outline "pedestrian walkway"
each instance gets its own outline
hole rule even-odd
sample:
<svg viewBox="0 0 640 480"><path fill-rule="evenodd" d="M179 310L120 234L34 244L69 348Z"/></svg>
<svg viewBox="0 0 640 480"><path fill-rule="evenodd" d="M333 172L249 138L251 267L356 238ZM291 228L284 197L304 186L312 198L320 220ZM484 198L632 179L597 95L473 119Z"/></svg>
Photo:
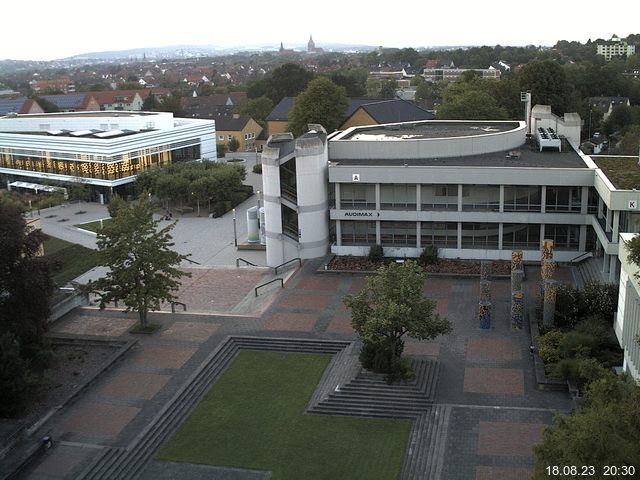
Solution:
<svg viewBox="0 0 640 480"><path fill-rule="evenodd" d="M58 441L53 449L31 466L25 477L40 480L73 479L108 448L127 449L194 376L211 354L230 336L351 341L356 339L349 320L349 312L341 300L345 294L358 292L365 284L366 276L318 272L320 261L306 261L301 268L291 274L283 289L275 288L255 315L234 314L234 310L253 293L252 288L264 278L254 270L243 277L240 269L218 269L214 275L201 271L202 280L190 286L194 304L199 300L202 311L153 313L150 320L161 322L162 328L152 335L132 337L127 330L135 321L135 316L112 309L105 311L86 309L76 310L56 324L55 330L69 334L90 332L114 338L137 338L138 344L122 361L105 373L74 403L57 414L43 427L51 430ZM453 334L426 342L407 339L405 353L418 360L437 361L439 366L438 388L433 393L433 408L414 428L415 435L425 435L436 443L420 446L421 453L405 469L406 478L435 478L451 480L525 479L533 465L532 448L555 413L569 411L569 400L565 394L537 391L530 355L528 330L512 331L509 322L509 280L492 280L492 322L490 330L480 330L477 316L479 279L432 277L425 283L425 294L437 301L437 311L453 322ZM208 291L225 288L226 281L229 289L210 310L206 311ZM524 285L532 306L537 288L537 275L528 275ZM157 471L158 465L152 461L149 472Z"/></svg>

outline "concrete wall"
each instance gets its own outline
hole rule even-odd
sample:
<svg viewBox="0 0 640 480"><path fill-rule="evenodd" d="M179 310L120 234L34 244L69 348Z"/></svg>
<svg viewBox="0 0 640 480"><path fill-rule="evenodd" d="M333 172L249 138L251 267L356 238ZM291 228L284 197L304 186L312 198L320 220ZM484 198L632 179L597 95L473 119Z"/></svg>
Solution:
<svg viewBox="0 0 640 480"><path fill-rule="evenodd" d="M451 137L407 139L401 139L385 141L373 140L358 140L345 138L347 134L334 138L330 143L330 158L368 159L366 160L397 158L413 159L454 157L506 151L520 148L525 143L526 127L525 122L504 122L517 124L517 127L505 132L489 133L482 135ZM460 123L470 123L466 121Z"/></svg>
<svg viewBox="0 0 640 480"><path fill-rule="evenodd" d="M639 271L638 266L629 261L627 248L622 247L618 255L621 265L619 289L618 309L614 321L614 329L620 345L624 350L624 369L633 376L636 380L640 380L640 346L636 340L640 332L640 287L635 276ZM620 245L625 244L633 238L634 234L621 234L620 239Z"/></svg>

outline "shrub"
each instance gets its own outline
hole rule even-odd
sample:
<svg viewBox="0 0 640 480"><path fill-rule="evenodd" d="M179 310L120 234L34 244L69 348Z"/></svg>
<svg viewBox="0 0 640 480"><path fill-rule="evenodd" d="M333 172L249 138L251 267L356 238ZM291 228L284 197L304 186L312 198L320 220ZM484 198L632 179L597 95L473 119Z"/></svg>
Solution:
<svg viewBox="0 0 640 480"><path fill-rule="evenodd" d="M377 262L382 262L384 259L384 253L383 248L381 245L375 244L377 245L371 245L368 256L370 261Z"/></svg>
<svg viewBox="0 0 640 480"><path fill-rule="evenodd" d="M258 174L262 174L262 164L255 164L252 169L254 173Z"/></svg>
<svg viewBox="0 0 640 480"><path fill-rule="evenodd" d="M560 348L559 348L565 334L559 330L552 330L547 333L539 337L538 340L539 348L538 353L540 357L545 363L546 366L550 366L558 362L561 358Z"/></svg>
<svg viewBox="0 0 640 480"><path fill-rule="evenodd" d="M31 391L35 384L35 380L31 372L29 361L24 358L20 351L20 344L13 333L6 332L0 338L0 417L8 417L17 415L23 412L31 395Z"/></svg>
<svg viewBox="0 0 640 480"><path fill-rule="evenodd" d="M437 247L433 245L427 245L423 250L419 258L419 263L422 265L432 265L437 263L438 257L439 252Z"/></svg>
<svg viewBox="0 0 640 480"><path fill-rule="evenodd" d="M584 386L594 381L605 377L612 374L610 370L607 369L594 358L568 358L562 360L556 364L552 370L551 376L560 380L566 380L575 383L579 389L583 389Z"/></svg>

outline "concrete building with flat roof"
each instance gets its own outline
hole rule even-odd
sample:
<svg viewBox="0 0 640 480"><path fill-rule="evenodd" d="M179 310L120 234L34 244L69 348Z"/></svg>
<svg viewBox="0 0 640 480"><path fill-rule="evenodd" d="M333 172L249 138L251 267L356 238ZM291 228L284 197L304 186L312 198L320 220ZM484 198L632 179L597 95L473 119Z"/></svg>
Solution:
<svg viewBox="0 0 640 480"><path fill-rule="evenodd" d="M79 182L92 186L95 192L110 194L112 189L134 183L138 174L146 170L185 160L216 160L215 122L209 120L174 118L173 114L164 112L120 112L97 111L84 112L20 115L11 115L0 118L0 173L7 183L18 180L41 183L54 182L70 183Z"/></svg>
<svg viewBox="0 0 640 480"><path fill-rule="evenodd" d="M275 266L295 258L320 258L327 254L365 256L373 245L382 245L386 257L418 257L424 248L434 244L443 258L511 260L512 250L522 250L525 262L540 262L541 241L553 239L554 261L572 264L588 259L601 281L620 284L620 299L614 327L625 354L623 369L640 379L640 348L635 340L640 333L640 286L635 275L639 267L630 262L624 245L638 232L640 217L640 157L587 156L579 150L581 120L577 114L553 115L547 106L535 106L528 121L428 121L355 127L329 135L318 125L310 126L310 132L295 140L291 134L271 135L263 153L263 183L268 266Z"/></svg>

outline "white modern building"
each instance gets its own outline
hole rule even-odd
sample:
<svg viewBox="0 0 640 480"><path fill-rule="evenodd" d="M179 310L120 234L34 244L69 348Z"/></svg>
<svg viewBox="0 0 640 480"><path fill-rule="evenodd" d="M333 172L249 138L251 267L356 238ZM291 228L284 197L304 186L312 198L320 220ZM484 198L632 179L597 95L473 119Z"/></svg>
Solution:
<svg viewBox="0 0 640 480"><path fill-rule="evenodd" d="M598 43L596 53L599 55L604 56L606 61L610 61L613 57L624 56L628 57L635 54L636 45L630 45L615 35L610 40L602 43Z"/></svg>
<svg viewBox="0 0 640 480"><path fill-rule="evenodd" d="M619 288L618 310L615 317L614 329L621 347L624 351L623 369L632 375L635 379L640 380L640 287L639 280L636 276L639 272L639 267L631 262L628 257L628 250L624 247L635 235L626 233L620 235L621 243L624 248L620 248L619 255L621 266Z"/></svg>
<svg viewBox="0 0 640 480"><path fill-rule="evenodd" d="M7 183L18 180L45 184L52 181L66 183L81 182L93 186L95 190L108 195L116 188L132 184L138 174L151 168L164 166L179 161L196 159L216 160L215 122L209 120L174 118L173 114L164 112L129 112L97 111L84 112L20 115L11 115L0 118L0 173Z"/></svg>

